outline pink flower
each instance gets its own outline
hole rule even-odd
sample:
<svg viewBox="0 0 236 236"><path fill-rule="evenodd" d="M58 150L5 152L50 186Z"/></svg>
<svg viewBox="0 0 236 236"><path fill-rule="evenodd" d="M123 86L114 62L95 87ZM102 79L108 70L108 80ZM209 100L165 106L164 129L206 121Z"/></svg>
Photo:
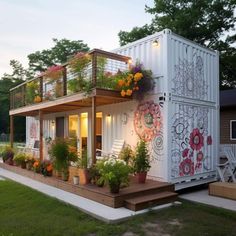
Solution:
<svg viewBox="0 0 236 236"><path fill-rule="evenodd" d="M184 157L184 158L188 156L189 152L189 149L187 148L185 149L184 149L182 153L182 157Z"/></svg>
<svg viewBox="0 0 236 236"><path fill-rule="evenodd" d="M47 67L46 73L56 72L57 71L61 71L63 68L63 66L58 65L54 65L52 66L48 68Z"/></svg>
<svg viewBox="0 0 236 236"><path fill-rule="evenodd" d="M197 154L197 162L202 162L203 158L203 152L201 151L200 150Z"/></svg>
<svg viewBox="0 0 236 236"><path fill-rule="evenodd" d="M212 139L211 135L207 137L207 145L212 145Z"/></svg>
<svg viewBox="0 0 236 236"><path fill-rule="evenodd" d="M189 158L184 159L180 164L179 167L179 175L182 176L193 175L194 173L194 165L193 161Z"/></svg>
<svg viewBox="0 0 236 236"><path fill-rule="evenodd" d="M202 134L200 132L198 128L195 128L190 135L190 139L189 143L191 147L193 150L197 150L197 151L201 149L203 146L204 138Z"/></svg>

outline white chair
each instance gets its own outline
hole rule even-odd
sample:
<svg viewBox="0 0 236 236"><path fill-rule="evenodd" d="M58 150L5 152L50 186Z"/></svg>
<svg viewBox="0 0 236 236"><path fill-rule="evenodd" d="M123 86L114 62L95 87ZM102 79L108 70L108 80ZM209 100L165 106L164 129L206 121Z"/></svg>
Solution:
<svg viewBox="0 0 236 236"><path fill-rule="evenodd" d="M18 152L22 152L25 153L30 154L37 158L39 157L39 140L36 140L28 142L25 146L17 146Z"/></svg>
<svg viewBox="0 0 236 236"><path fill-rule="evenodd" d="M235 174L236 170L236 159L232 151L231 147L224 147L220 155L221 157L225 157L226 158L224 163L219 163L216 168L220 177L221 181L224 182L236 182Z"/></svg>
<svg viewBox="0 0 236 236"><path fill-rule="evenodd" d="M97 153L101 154L96 156L96 157L98 160L101 159L108 157L111 157L118 158L118 157L124 146L125 141L122 139L115 139L113 142L113 144L110 152L99 149L96 149L96 153Z"/></svg>

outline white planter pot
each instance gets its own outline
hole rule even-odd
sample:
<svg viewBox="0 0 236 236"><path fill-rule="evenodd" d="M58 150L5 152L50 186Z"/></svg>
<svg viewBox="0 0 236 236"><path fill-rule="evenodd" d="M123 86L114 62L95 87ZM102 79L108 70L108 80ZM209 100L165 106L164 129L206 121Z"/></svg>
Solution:
<svg viewBox="0 0 236 236"><path fill-rule="evenodd" d="M79 183L79 177L78 176L74 176L73 179L73 183L76 185L80 184Z"/></svg>

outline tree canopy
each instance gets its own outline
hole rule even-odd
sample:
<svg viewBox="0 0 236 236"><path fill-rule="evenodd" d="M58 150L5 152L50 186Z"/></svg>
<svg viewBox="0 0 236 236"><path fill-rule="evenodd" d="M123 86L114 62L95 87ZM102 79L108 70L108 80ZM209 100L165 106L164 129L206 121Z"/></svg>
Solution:
<svg viewBox="0 0 236 236"><path fill-rule="evenodd" d="M73 40L63 39L59 40L57 39L53 39L54 45L52 48L36 52L28 55L29 63L28 68L24 68L20 62L16 60L11 60L10 65L12 69L12 73L9 74L5 73L0 80L0 133L9 133L9 108L10 104L9 95L9 90L14 87L26 80L34 78L35 74L42 71L46 70L49 66L66 63L68 57L79 51L83 51L84 52L89 50L89 47L81 40ZM15 117L15 123L20 124L15 127L15 140L20 141L24 140L25 136L25 117Z"/></svg>
<svg viewBox="0 0 236 236"><path fill-rule="evenodd" d="M233 43L235 42L236 34L229 36L229 31L234 30L236 19L234 16L234 12L236 5L236 0L230 0L225 1L221 0L212 0L214 1L204 0L199 1L195 0L190 1L184 0L154 0L154 7L145 6L145 10L154 16L150 25L147 24L142 27L134 27L130 32L120 31L118 35L120 40L120 44L124 45L151 34L167 28L180 35L215 50L219 50L220 54L220 70L221 88L236 87L236 49Z"/></svg>
<svg viewBox="0 0 236 236"><path fill-rule="evenodd" d="M73 55L77 52L85 52L89 50L89 47L81 40L73 40L63 39L59 40L54 38L53 41L54 45L52 48L43 50L41 51L37 51L34 53L28 55L29 63L29 68L35 72L41 72L45 70L50 66L60 64L67 62L69 56Z"/></svg>

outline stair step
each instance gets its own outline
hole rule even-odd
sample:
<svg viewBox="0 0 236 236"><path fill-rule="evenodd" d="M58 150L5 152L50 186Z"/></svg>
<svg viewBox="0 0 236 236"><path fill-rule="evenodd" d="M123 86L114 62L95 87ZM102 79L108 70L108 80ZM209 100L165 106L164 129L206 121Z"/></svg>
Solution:
<svg viewBox="0 0 236 236"><path fill-rule="evenodd" d="M172 202L176 200L178 194L174 192L170 192L166 191L164 192L158 193L141 196L135 197L128 199L125 200L125 207L131 210L136 211L144 209L150 207L163 204Z"/></svg>

